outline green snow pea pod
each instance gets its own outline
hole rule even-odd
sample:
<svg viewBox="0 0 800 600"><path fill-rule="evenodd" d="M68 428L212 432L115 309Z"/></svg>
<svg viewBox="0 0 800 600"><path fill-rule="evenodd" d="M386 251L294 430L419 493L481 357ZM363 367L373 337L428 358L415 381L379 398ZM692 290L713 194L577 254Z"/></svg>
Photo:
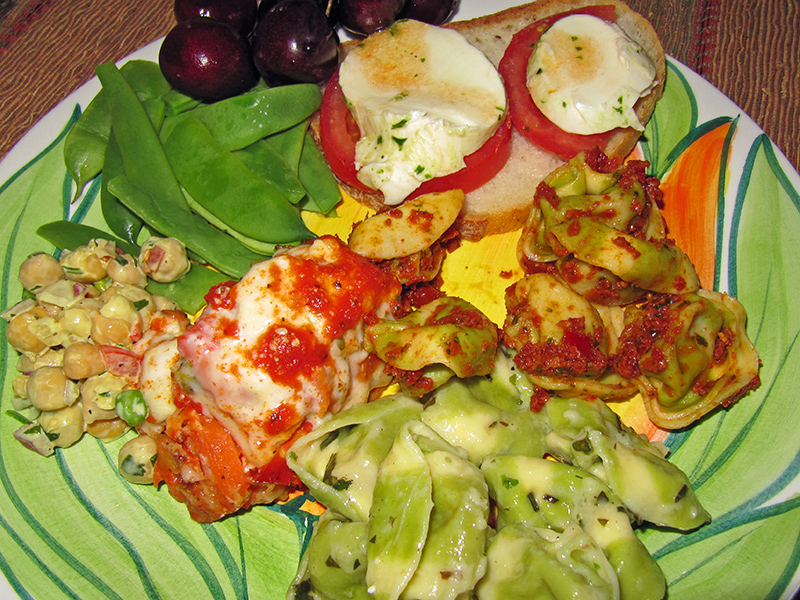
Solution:
<svg viewBox="0 0 800 600"><path fill-rule="evenodd" d="M184 197L169 199L141 187L127 176L121 175L109 182L109 189L127 206L137 214L150 226L164 236L180 239L188 249L202 260L230 276L237 279L242 277L254 263L263 260L264 256L251 251L229 235L213 226L190 211Z"/></svg>
<svg viewBox="0 0 800 600"><path fill-rule="evenodd" d="M306 192L296 173L296 169L293 169L279 152L264 140L260 140L247 147L233 153L238 158L252 171L274 186L293 204L297 204L305 196Z"/></svg>
<svg viewBox="0 0 800 600"><path fill-rule="evenodd" d="M139 247L116 237L105 231L84 224L67 221L56 221L40 226L37 230L37 234L57 248L63 250L72 250L83 245L88 245L91 240L99 238L114 242L116 246L132 256L139 256Z"/></svg>
<svg viewBox="0 0 800 600"><path fill-rule="evenodd" d="M323 214L329 213L342 199L341 190L326 160L309 132L307 131L302 149L299 165L298 175L306 191L306 196L301 205L302 209Z"/></svg>
<svg viewBox="0 0 800 600"><path fill-rule="evenodd" d="M533 528L523 524L514 524L502 528L492 540L487 553L488 564L486 576L479 582L476 591L478 600L527 600L531 598L540 598L550 600L570 600L577 598L584 600L610 600L619 598L619 586L616 574L603 552L585 532L574 526L558 535L547 529Z"/></svg>
<svg viewBox="0 0 800 600"><path fill-rule="evenodd" d="M84 112L65 138L64 153L65 165L77 186L76 197L80 194L87 182L95 177L103 168L106 147L111 129L111 117L105 97L105 93L101 90L87 106ZM132 60L124 64L119 70L134 90L138 98L143 101L158 99L172 88L165 80L158 64L150 61Z"/></svg>
<svg viewBox="0 0 800 600"><path fill-rule="evenodd" d="M399 432L388 454L381 465L374 491L368 531L366 584L377 600L397 600L418 567L421 556L421 551L428 534L431 513L433 509L432 490L433 486L431 474L425 455L406 425Z"/></svg>
<svg viewBox="0 0 800 600"><path fill-rule="evenodd" d="M66 167L77 187L75 194L75 199L79 196L88 182L100 173L103 167L105 151L111 128L110 117L102 90L88 105L67 135L64 144L64 158Z"/></svg>
<svg viewBox="0 0 800 600"><path fill-rule="evenodd" d="M101 209L105 222L113 232L131 243L136 243L143 224L142 219L123 204L108 189L108 181L119 175L124 174L124 164L120 150L112 131L108 140L103 167L103 177L100 195Z"/></svg>
<svg viewBox="0 0 800 600"><path fill-rule="evenodd" d="M174 89L171 89L162 96L165 107L165 116L169 117L177 115L197 107L201 102L200 100L186 95Z"/></svg>
<svg viewBox="0 0 800 600"><path fill-rule="evenodd" d="M414 399L398 394L381 398L363 405L352 407L337 414L313 431L299 439L291 448L287 455L287 463L309 489L316 499L332 510L354 521L367 521L372 503L373 492L381 463L388 453L401 426L408 421L417 417L422 410L422 405Z"/></svg>
<svg viewBox="0 0 800 600"><path fill-rule="evenodd" d="M194 314L205 306L205 297L210 289L214 286L229 280L230 277L220 272L196 263L193 263L189 272L177 281L166 283L159 282L149 279L146 288L149 293L166 297L176 302L183 311L190 315Z"/></svg>
<svg viewBox="0 0 800 600"><path fill-rule="evenodd" d="M108 182L109 190L153 229L165 236L180 239L191 252L228 275L238 278L244 275L253 263L263 259L262 255L254 253L226 234L194 215L189 208L182 190L174 174L145 109L133 90L112 62L97 67L96 71L103 85L111 115L114 133L123 159L125 173Z"/></svg>
<svg viewBox="0 0 800 600"><path fill-rule="evenodd" d="M228 228L258 241L270 243L291 243L310 238L314 235L305 225L298 211L277 188L254 173L232 153L224 149L200 121L190 117L177 124L164 144L164 150L177 179L191 197Z"/></svg>
<svg viewBox="0 0 800 600"><path fill-rule="evenodd" d="M299 566L297 574L289 590L287 599L306 600L312 599L323 600L368 600L373 597L368 594L365 579L367 559L366 547L368 526L366 522L352 522L343 520L332 511L327 510L314 526L312 538Z"/></svg>
<svg viewBox="0 0 800 600"><path fill-rule="evenodd" d="M293 126L310 117L321 105L321 92L316 84L296 84L252 91L210 104L202 104L195 108L176 116L167 118L162 126L162 139L168 139L177 125L190 116L202 122L209 130L220 146L230 151L244 148L267 136Z"/></svg>
<svg viewBox="0 0 800 600"><path fill-rule="evenodd" d="M123 204L108 189L108 181L125 172L124 162L113 129L109 136L106 148L103 167L103 176L100 195L102 214L111 231L132 243L137 243L139 234L143 226L143 220ZM141 101L156 131L164 117L165 104L158 99L147 99Z"/></svg>
<svg viewBox="0 0 800 600"><path fill-rule="evenodd" d="M258 254L268 257L272 256L279 245L274 243L259 241L244 235L233 229L195 200L184 190L185 196L188 204L191 210L215 227L225 232L248 249Z"/></svg>
<svg viewBox="0 0 800 600"><path fill-rule="evenodd" d="M309 126L309 119L305 119L299 123L282 131L275 133L264 138L264 141L274 148L284 159L296 175L298 172L300 159L306 137L306 132Z"/></svg>

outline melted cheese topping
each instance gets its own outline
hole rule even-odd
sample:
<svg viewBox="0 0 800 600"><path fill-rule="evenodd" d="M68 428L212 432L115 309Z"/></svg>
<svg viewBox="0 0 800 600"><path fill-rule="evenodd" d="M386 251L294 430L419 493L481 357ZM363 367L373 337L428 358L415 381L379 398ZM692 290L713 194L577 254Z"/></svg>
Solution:
<svg viewBox="0 0 800 600"><path fill-rule="evenodd" d="M315 426L323 415L366 401L372 388L386 383L382 362L362 348L365 321L385 317L400 291L399 283L332 237L325 237L255 265L225 296L213 300L197 321L178 341L181 360L176 373L177 380L204 412L217 419L228 429L252 465L258 467L268 463L278 449L305 420Z"/></svg>
<svg viewBox="0 0 800 600"><path fill-rule="evenodd" d="M536 105L548 119L567 132L585 135L604 132L619 127L632 127L640 131L644 129L633 108L637 100L652 89L656 72L655 67L643 49L616 25L590 15L572 15L559 20L543 34L529 62L527 86Z"/></svg>
<svg viewBox="0 0 800 600"><path fill-rule="evenodd" d="M425 181L434 177L450 174L464 167L463 158L481 147L499 126L506 109L505 91L499 75L489 60L458 32L407 19L367 38L347 55L340 69L339 78L341 89L363 136L356 145L356 165L360 181L384 193L386 204L398 204Z"/></svg>

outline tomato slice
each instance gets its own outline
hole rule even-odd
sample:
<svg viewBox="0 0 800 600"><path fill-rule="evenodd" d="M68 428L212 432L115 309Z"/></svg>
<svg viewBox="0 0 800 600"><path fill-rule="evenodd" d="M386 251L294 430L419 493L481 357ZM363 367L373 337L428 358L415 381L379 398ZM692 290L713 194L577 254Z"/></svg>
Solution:
<svg viewBox="0 0 800 600"><path fill-rule="evenodd" d="M358 180L355 165L355 146L360 137L360 131L346 103L339 84L337 72L329 81L324 92L320 113L320 142L322 151L334 174L343 182L357 189L368 192L376 191ZM465 167L452 174L435 178L425 182L407 198L410 199L426 193L438 192L454 189L462 189L465 193L474 190L490 180L502 169L510 156L512 127L511 119L507 116L489 140L473 153L465 157Z"/></svg>
<svg viewBox="0 0 800 600"><path fill-rule="evenodd" d="M514 35L500 63L498 69L504 81L508 97L510 114L515 127L523 136L536 145L565 159L570 159L579 153L597 146L603 149L609 140L620 128L597 134L585 135L566 132L547 118L536 106L527 87L527 69L530 58L542 34L560 19L573 14L588 14L614 23L617 17L615 7L610 5L585 6L584 7L544 18L531 24Z"/></svg>

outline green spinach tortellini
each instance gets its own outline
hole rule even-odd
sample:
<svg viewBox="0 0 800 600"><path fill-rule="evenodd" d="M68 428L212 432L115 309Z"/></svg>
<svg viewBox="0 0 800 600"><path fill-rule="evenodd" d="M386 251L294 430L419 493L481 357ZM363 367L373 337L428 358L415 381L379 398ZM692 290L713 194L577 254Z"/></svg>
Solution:
<svg viewBox="0 0 800 600"><path fill-rule="evenodd" d="M619 417L603 401L554 398L546 404L545 409L553 430L547 436L548 452L590 473L607 484L621 499L623 503L639 520L682 530L690 530L705 524L711 518L700 504L686 475L665 458L666 449L643 439L619 421Z"/></svg>
<svg viewBox="0 0 800 600"><path fill-rule="evenodd" d="M497 504L499 530L521 524L565 535L575 528L581 528L603 552L618 577L611 584L611 590L619 590L608 597L630 600L660 600L665 595L666 585L663 573L633 530L630 514L621 501L607 485L581 469L547 459L515 456L499 456L486 459L481 468L486 476L492 497ZM570 597L566 595L554 595L557 599ZM490 563L489 578L493 577Z"/></svg>
<svg viewBox="0 0 800 600"><path fill-rule="evenodd" d="M398 395L379 399L341 412L296 442L287 455L287 463L320 502L330 509L350 519L357 521L366 521L370 511L377 470L392 446L395 435L406 422L416 417L422 411L422 404L411 398Z"/></svg>
<svg viewBox="0 0 800 600"><path fill-rule="evenodd" d="M296 576L289 590L288 598L328 600L367 600L371 598L365 583L366 563L367 523L344 520L331 511L326 511L315 524L312 539L303 557Z"/></svg>
<svg viewBox="0 0 800 600"><path fill-rule="evenodd" d="M609 407L597 399L552 398L539 413L531 410L532 383L503 352L498 352L489 375L452 379L420 401L401 392L332 416L318 429L295 443L289 451L290 464L328 510L316 525L288 599L461 600L512 600L516 598L658 600L665 595L664 575L633 530L644 520L681 529L696 527L707 519L684 474L665 460L666 450L625 427Z"/></svg>

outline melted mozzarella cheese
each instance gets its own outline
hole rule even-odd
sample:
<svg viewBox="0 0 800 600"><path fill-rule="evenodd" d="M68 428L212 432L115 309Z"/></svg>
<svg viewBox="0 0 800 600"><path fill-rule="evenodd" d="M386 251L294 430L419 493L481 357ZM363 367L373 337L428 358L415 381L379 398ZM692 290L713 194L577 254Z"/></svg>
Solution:
<svg viewBox="0 0 800 600"><path fill-rule="evenodd" d="M386 317L400 290L400 284L329 236L290 250L253 266L230 293L231 303L207 308L190 329L177 340L181 359L175 375L182 387L203 407L203 412L218 419L229 431L251 464L258 467L267 464L278 449L304 420L315 426L324 415L367 400L373 387L388 384L381 362L362 349L365 320Z"/></svg>
<svg viewBox="0 0 800 600"><path fill-rule="evenodd" d="M559 20L543 34L529 62L527 86L536 105L546 117L565 131L585 135L604 132L619 127L632 127L640 131L644 129L633 108L637 100L653 88L656 68L643 49L616 25L590 15L572 15Z"/></svg>
<svg viewBox="0 0 800 600"><path fill-rule="evenodd" d="M361 138L356 146L356 165L359 181L384 193L386 205L398 204L428 179L456 172L464 167L464 157L481 147L497 129L506 109L506 97L501 78L489 60L458 32L406 19L367 38L349 53L340 68L339 79L342 91L361 132Z"/></svg>

